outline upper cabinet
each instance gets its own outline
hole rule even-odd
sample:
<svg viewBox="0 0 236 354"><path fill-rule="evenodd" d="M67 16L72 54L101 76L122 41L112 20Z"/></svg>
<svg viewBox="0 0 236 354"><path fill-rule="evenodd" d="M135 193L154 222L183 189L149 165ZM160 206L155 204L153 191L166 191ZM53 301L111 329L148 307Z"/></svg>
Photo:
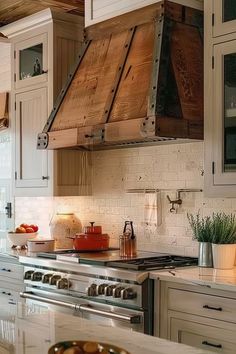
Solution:
<svg viewBox="0 0 236 354"><path fill-rule="evenodd" d="M90 162L88 153L77 151L62 151L54 152L37 150L37 133L43 130L49 115L54 106L56 100L70 73L74 63L78 60L80 50L83 40L84 18L68 14L63 14L46 9L1 28L1 32L8 37L12 47L11 58L12 77L11 102L11 132L14 137L13 144L13 175L15 176L13 189L15 196L29 196L86 195L90 193Z"/></svg>
<svg viewBox="0 0 236 354"><path fill-rule="evenodd" d="M213 35L214 37L223 35L234 32L236 31L236 11L235 0L211 0L213 3L212 21L214 26L213 27Z"/></svg>
<svg viewBox="0 0 236 354"><path fill-rule="evenodd" d="M205 174L205 195L216 197L232 197L236 196L236 97L236 18L235 3L233 7L233 1L219 1L205 2L205 70ZM215 22L211 22L211 18L215 18Z"/></svg>
<svg viewBox="0 0 236 354"><path fill-rule="evenodd" d="M85 25L86 27L120 15L140 8L162 1L160 0L124 0L120 1L114 0L85 0ZM203 5L202 6L203 0L173 0L173 2L183 5L199 9L202 9Z"/></svg>
<svg viewBox="0 0 236 354"><path fill-rule="evenodd" d="M47 33L43 33L43 34L21 41L15 44L15 49L14 53L15 61L15 74L14 80L16 89L33 85L40 83L46 82L48 75L48 50Z"/></svg>

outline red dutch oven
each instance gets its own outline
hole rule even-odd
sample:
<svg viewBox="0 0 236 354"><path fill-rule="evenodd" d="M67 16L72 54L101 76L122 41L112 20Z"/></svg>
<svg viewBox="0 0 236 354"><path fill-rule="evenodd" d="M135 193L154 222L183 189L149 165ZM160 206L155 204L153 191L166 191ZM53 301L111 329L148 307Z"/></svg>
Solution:
<svg viewBox="0 0 236 354"><path fill-rule="evenodd" d="M86 251L96 251L107 250L109 247L109 235L107 234L103 234L102 231L102 227L100 226L94 226L94 222L90 222L91 225L89 226L84 227L84 233L78 234L77 234L72 238L73 240L73 248L77 250Z"/></svg>

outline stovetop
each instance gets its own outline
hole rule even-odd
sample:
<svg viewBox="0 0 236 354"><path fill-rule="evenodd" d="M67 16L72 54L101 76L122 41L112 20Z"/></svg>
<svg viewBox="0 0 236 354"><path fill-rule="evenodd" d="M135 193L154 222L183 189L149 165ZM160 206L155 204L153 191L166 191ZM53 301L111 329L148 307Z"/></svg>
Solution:
<svg viewBox="0 0 236 354"><path fill-rule="evenodd" d="M115 268L120 268L130 270L151 270L158 269L173 268L183 266L189 266L197 264L197 258L181 256L174 255L154 252L148 252L142 251L138 252L137 257L130 259L125 259L120 257L118 249L109 249L109 250L97 252L90 252L82 253L78 251L70 250L66 250L47 253L41 253L36 256L40 256L38 257L57 259L55 260L82 264L103 266Z"/></svg>
<svg viewBox="0 0 236 354"><path fill-rule="evenodd" d="M177 267L186 266L197 265L198 261L198 259L197 258L181 256L171 255L166 255L162 254L164 255L160 255L148 258L140 259L121 260L108 262L107 266L135 270L150 270L168 268L173 268Z"/></svg>

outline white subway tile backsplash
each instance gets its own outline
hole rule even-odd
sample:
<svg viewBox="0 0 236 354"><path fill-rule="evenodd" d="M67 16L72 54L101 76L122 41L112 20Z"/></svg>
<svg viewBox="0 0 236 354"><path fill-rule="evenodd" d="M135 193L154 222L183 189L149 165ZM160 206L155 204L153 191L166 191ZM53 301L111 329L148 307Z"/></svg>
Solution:
<svg viewBox="0 0 236 354"><path fill-rule="evenodd" d="M199 211L203 215L208 215L215 211L236 212L236 199L229 198L225 199L220 198L216 199L204 198L203 193L184 193L180 195L184 203L178 208L176 213L169 213L170 205L167 200L167 193L172 199L176 199L176 189L187 188L203 188L203 142L197 142L186 144L175 144L162 146L93 152L93 187L94 193L92 197L24 198L16 198L16 223L27 222L38 223L43 236L49 235L49 222L54 213L58 211L73 212L79 217L84 225L92 221L102 225L104 232L110 233L111 241L111 246L118 246L119 235L122 233L124 220L133 219L138 242L138 248L144 250L176 253L181 255L196 256L198 251L198 243L192 239L192 233L187 220L187 212L195 213ZM159 227L147 225L144 219L144 194L128 194L126 190L136 188L156 188L165 189L162 193L162 223Z"/></svg>

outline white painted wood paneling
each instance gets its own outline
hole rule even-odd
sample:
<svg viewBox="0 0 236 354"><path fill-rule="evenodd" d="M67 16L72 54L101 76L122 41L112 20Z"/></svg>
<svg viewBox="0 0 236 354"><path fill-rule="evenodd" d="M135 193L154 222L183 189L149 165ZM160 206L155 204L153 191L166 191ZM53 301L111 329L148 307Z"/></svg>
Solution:
<svg viewBox="0 0 236 354"><path fill-rule="evenodd" d="M46 187L48 183L47 179L42 178L48 176L48 164L47 159L48 151L36 150L37 136L38 132L42 130L47 118L47 88L42 88L40 89L34 90L16 95L16 130L18 133L16 136L16 170L17 174L16 183L16 187Z"/></svg>

